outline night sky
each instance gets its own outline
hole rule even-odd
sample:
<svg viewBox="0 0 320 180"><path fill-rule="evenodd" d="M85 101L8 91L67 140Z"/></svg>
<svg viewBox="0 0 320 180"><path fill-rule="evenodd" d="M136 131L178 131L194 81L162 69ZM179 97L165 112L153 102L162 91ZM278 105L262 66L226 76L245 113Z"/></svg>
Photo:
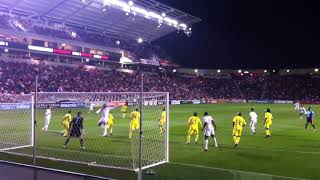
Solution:
<svg viewBox="0 0 320 180"><path fill-rule="evenodd" d="M178 63L185 67L208 68L291 68L320 67L320 15L319 4L311 0L299 1L293 0L289 1L285 0L202 0L198 1L194 0L158 0L158 1L196 16L202 19L202 22L194 25L192 35L190 38L182 34L173 33L154 42L161 46L172 57L173 61Z"/></svg>

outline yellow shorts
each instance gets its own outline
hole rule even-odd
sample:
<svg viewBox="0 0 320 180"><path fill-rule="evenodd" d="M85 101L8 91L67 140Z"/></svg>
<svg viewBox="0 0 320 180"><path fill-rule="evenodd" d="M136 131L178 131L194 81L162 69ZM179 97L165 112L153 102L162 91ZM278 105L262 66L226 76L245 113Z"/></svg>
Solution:
<svg viewBox="0 0 320 180"><path fill-rule="evenodd" d="M134 122L130 123L130 129L133 130L138 130L140 128L140 124L137 122Z"/></svg>
<svg viewBox="0 0 320 180"><path fill-rule="evenodd" d="M69 128L69 124L71 123L67 122L62 122L63 127L68 130Z"/></svg>
<svg viewBox="0 0 320 180"><path fill-rule="evenodd" d="M269 129L272 124L273 123L265 123L265 128L268 129Z"/></svg>
<svg viewBox="0 0 320 180"><path fill-rule="evenodd" d="M240 137L242 134L242 128L234 128L233 131L233 136L235 136Z"/></svg>
<svg viewBox="0 0 320 180"><path fill-rule="evenodd" d="M160 121L159 125L160 123L160 126L163 126L167 123L164 121Z"/></svg>
<svg viewBox="0 0 320 180"><path fill-rule="evenodd" d="M199 133L199 129L194 127L190 127L188 131L188 135L198 135Z"/></svg>
<svg viewBox="0 0 320 180"><path fill-rule="evenodd" d="M107 126L108 129L112 127L113 127L113 123L108 123Z"/></svg>

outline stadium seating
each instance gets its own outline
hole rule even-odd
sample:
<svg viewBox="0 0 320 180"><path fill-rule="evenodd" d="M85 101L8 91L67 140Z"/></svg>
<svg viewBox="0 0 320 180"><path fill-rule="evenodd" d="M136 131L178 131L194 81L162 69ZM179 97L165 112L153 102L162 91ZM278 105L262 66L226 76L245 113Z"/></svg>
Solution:
<svg viewBox="0 0 320 180"><path fill-rule="evenodd" d="M4 14L0 16L0 22L1 28L7 29L15 31L24 31L37 34L65 39L80 41L92 44L109 47L118 48L125 50L133 60L137 60L141 58L151 58L157 55L161 56L163 59L167 59L167 54L160 48L147 43L139 44L135 41L131 40L131 41L114 37L99 33L95 32L88 31L83 29L73 29L69 27L59 24L53 22L49 22L38 20L30 19L23 17L11 16ZM8 22L15 22L12 25ZM119 40L119 44L115 43ZM19 26L16 25L19 24Z"/></svg>
<svg viewBox="0 0 320 180"><path fill-rule="evenodd" d="M152 72L145 74L144 79L145 91L166 91L170 92L170 98L176 100L184 100L203 99L207 100L214 99L259 99L282 100L293 100L320 101L320 97L318 91L320 87L320 79L316 77L307 75L269 76L259 76L255 77L249 76L231 76L227 78L205 78L196 76L190 77L180 75L166 72L152 70ZM68 66L61 63L57 65L50 65L41 61L37 64L31 64L16 62L0 61L0 73L1 77L0 84L0 93L18 94L23 93L29 93L35 90L35 76L40 75L39 84L40 84L39 91L50 92L62 91L97 92L112 92L139 91L139 76L135 73L126 73L117 71L118 67L113 67L111 71L95 68L88 68L85 66Z"/></svg>

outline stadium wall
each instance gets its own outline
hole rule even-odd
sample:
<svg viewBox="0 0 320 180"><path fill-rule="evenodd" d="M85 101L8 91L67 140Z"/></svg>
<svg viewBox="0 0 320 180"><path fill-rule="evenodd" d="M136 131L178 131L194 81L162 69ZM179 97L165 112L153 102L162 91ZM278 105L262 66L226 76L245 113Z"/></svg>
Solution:
<svg viewBox="0 0 320 180"><path fill-rule="evenodd" d="M237 99L213 99L209 100L171 100L170 103L171 105L190 104L215 104L232 103L249 103L268 104L292 104L295 102L288 100L255 100ZM307 102L309 103L303 102L301 103L306 104L312 104L312 102ZM313 102L313 103L318 104L320 104L320 102L318 103Z"/></svg>

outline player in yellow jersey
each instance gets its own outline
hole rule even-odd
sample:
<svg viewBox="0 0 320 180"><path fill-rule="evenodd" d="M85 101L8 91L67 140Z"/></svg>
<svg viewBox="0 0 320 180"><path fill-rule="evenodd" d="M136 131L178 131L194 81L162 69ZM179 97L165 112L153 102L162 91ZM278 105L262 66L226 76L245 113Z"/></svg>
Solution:
<svg viewBox="0 0 320 180"><path fill-rule="evenodd" d="M132 135L135 130L139 130L140 128L140 111L139 113L138 108L136 108L135 111L131 112L130 117L131 120L129 130L129 137L131 140Z"/></svg>
<svg viewBox="0 0 320 180"><path fill-rule="evenodd" d="M122 117L125 118L126 117L127 109L128 105L127 107L127 101L125 104L121 106L120 110L122 114Z"/></svg>
<svg viewBox="0 0 320 180"><path fill-rule="evenodd" d="M68 136L69 126L72 119L71 111L69 110L65 115L62 120L62 124L64 129L62 129L64 130L60 133L63 134L64 137L67 137Z"/></svg>
<svg viewBox="0 0 320 180"><path fill-rule="evenodd" d="M198 113L194 112L194 115L189 118L188 123L189 127L187 139L187 144L190 144L190 140L192 135L195 135L195 142L197 145L199 134L199 127L202 127L202 124L199 118L198 116L197 118L197 114Z"/></svg>
<svg viewBox="0 0 320 180"><path fill-rule="evenodd" d="M109 130L110 134L111 136L113 132L114 119L114 116L110 113L109 112L109 116L107 124L107 129Z"/></svg>
<svg viewBox="0 0 320 180"><path fill-rule="evenodd" d="M271 135L270 130L271 124L272 126L272 121L273 117L271 113L271 111L268 107L265 114L264 120L265 134L266 134L265 138L269 138Z"/></svg>
<svg viewBox="0 0 320 180"><path fill-rule="evenodd" d="M239 112L238 113L233 119L233 124L232 122L233 130L233 135L234 147L237 147L240 141L240 140L242 133L243 127L246 126L246 122L244 118L243 119L242 114L243 113Z"/></svg>
<svg viewBox="0 0 320 180"><path fill-rule="evenodd" d="M166 125L166 121L167 117L166 118L167 115L166 110L164 107L160 117L159 124L160 130L160 134L164 133L166 128L165 129Z"/></svg>

